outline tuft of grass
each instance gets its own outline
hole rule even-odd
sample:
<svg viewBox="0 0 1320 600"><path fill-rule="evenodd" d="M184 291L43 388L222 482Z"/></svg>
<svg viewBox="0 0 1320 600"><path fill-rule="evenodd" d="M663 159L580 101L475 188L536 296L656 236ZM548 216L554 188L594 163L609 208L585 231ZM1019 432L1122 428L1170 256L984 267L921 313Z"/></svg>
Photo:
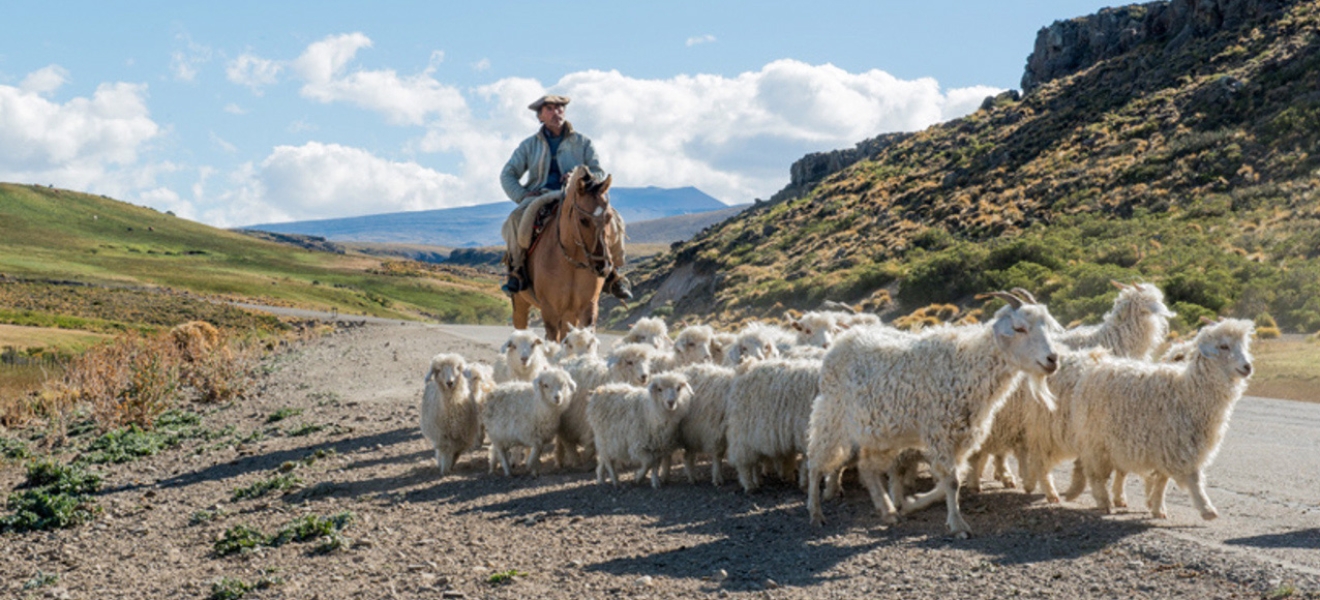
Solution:
<svg viewBox="0 0 1320 600"><path fill-rule="evenodd" d="M31 455L26 443L18 439L4 437L0 437L0 457L10 460L22 460L30 457Z"/></svg>
<svg viewBox="0 0 1320 600"><path fill-rule="evenodd" d="M25 591L37 589L46 586L56 584L59 580L59 575L56 573L48 573L39 570L32 578L25 582L22 588Z"/></svg>
<svg viewBox="0 0 1320 600"><path fill-rule="evenodd" d="M283 527L271 538L270 545L279 546L289 542L320 541L316 549L316 553L329 553L347 547L351 541L339 533L354 521L355 517L351 511L344 511L328 517L322 517L312 514L302 516Z"/></svg>
<svg viewBox="0 0 1320 600"><path fill-rule="evenodd" d="M1298 589L1290 583L1284 583L1268 591L1264 597L1268 600L1280 600L1293 597L1298 593Z"/></svg>
<svg viewBox="0 0 1320 600"><path fill-rule="evenodd" d="M271 476L265 479L256 482L248 486L237 488L233 491L232 500L236 501L261 497L273 491L287 491L303 484L303 480L292 473L284 473Z"/></svg>
<svg viewBox="0 0 1320 600"><path fill-rule="evenodd" d="M327 429L326 425L307 423L289 430L287 434L294 437L309 435Z"/></svg>
<svg viewBox="0 0 1320 600"><path fill-rule="evenodd" d="M189 525L193 526L211 522L228 514L227 512L221 509L212 510L204 509L199 509L191 514L189 518Z"/></svg>
<svg viewBox="0 0 1320 600"><path fill-rule="evenodd" d="M208 597L211 600L238 600L244 597L252 588L250 585L237 578L223 577L212 582L211 593Z"/></svg>
<svg viewBox="0 0 1320 600"><path fill-rule="evenodd" d="M65 465L48 459L29 464L27 468L27 478L20 491L10 494L6 503L11 513L0 517L0 529L20 532L70 527L90 521L100 509L91 500L91 495L100 490L101 476L85 471L81 466L73 464Z"/></svg>
<svg viewBox="0 0 1320 600"><path fill-rule="evenodd" d="M268 545L270 538L260 531L242 524L238 524L227 529L213 545L213 551L216 556L227 556L233 554L250 552L261 546Z"/></svg>
<svg viewBox="0 0 1320 600"><path fill-rule="evenodd" d="M286 419L295 416L302 414L303 409L299 408L282 408L268 415L266 422L269 423L275 423Z"/></svg>
<svg viewBox="0 0 1320 600"><path fill-rule="evenodd" d="M509 569L509 570L492 574L487 579L487 583L493 586L498 586L508 584L513 582L515 577L526 576L526 573L518 571L515 569Z"/></svg>

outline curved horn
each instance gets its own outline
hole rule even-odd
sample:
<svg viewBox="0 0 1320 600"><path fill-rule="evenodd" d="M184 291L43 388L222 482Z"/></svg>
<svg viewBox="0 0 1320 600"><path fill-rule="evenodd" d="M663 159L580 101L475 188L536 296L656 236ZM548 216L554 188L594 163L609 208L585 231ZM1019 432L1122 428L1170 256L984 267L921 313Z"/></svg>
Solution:
<svg viewBox="0 0 1320 600"><path fill-rule="evenodd" d="M1213 320L1203 315L1200 317L1200 321L1204 324L1209 325L1213 325L1217 324L1217 321Z"/></svg>
<svg viewBox="0 0 1320 600"><path fill-rule="evenodd" d="M988 296L998 298L1006 302L1015 310L1019 309L1023 306L1024 300L1010 293L1002 291L995 291L988 293Z"/></svg>
<svg viewBox="0 0 1320 600"><path fill-rule="evenodd" d="M1016 295L1023 299L1026 304L1038 304L1038 303L1032 294L1024 288L1016 287L1010 290Z"/></svg>
<svg viewBox="0 0 1320 600"><path fill-rule="evenodd" d="M1121 290L1131 289L1132 285L1130 284L1125 284L1116 280L1112 279L1111 278L1110 282L1113 286Z"/></svg>

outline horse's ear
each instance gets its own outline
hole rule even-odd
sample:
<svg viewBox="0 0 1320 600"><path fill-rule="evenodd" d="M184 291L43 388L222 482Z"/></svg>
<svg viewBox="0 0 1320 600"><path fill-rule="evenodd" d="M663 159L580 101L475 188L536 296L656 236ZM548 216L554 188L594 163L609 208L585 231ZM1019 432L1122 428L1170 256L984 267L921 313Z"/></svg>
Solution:
<svg viewBox="0 0 1320 600"><path fill-rule="evenodd" d="M612 183L612 175L607 175L603 181L599 183L595 193L603 195L607 192Z"/></svg>

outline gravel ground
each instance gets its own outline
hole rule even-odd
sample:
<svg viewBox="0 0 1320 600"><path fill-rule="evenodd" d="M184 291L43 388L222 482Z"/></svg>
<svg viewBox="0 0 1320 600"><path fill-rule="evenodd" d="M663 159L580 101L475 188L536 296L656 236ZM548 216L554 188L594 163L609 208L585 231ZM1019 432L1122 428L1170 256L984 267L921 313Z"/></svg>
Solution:
<svg viewBox="0 0 1320 600"><path fill-rule="evenodd" d="M1320 597L1320 571L1304 565L1307 553L1320 553L1315 513L1300 512L1261 547L1287 547L1304 559L1288 563L1246 545L1239 550L1199 540L1206 525L1171 491L1171 519L1153 522L1140 512L1101 517L1084 503L1056 505L989 483L981 495L964 494L963 509L976 535L968 541L946 537L942 506L881 528L863 491L853 482L842 500L826 504L827 527L810 527L800 490L774 481L759 493L745 496L733 482L717 489L707 482L689 486L679 468L664 488L597 486L592 472L553 470L534 480L519 469L512 478L488 474L484 451L465 453L455 474L441 479L417 424L422 378L431 355L443 350L490 362L494 346L438 326L394 323L352 328L272 355L254 398L204 412L207 428L235 427L236 435L265 430L265 438L224 444L194 440L154 457L101 469L107 484L97 499L105 511L90 524L52 532L0 535L0 590L19 598L124 598L209 597L220 577L274 584L247 593L256 598L682 598L697 597L774 598L1255 598ZM356 517L342 533L352 541L338 551L319 553L314 542L288 544L222 557L213 554L213 542L240 523L270 533L303 514L327 516L343 511ZM282 464L303 481L295 491L234 502L233 490L279 474ZM12 490L23 478L21 465L0 470L0 485ZM266 419L286 407L303 412L273 425ZM309 435L288 434L307 424L326 427ZM215 518L194 524L199 511L213 511ZM55 574L45 586L32 584L43 574ZM1229 513L1215 525L1240 517Z"/></svg>

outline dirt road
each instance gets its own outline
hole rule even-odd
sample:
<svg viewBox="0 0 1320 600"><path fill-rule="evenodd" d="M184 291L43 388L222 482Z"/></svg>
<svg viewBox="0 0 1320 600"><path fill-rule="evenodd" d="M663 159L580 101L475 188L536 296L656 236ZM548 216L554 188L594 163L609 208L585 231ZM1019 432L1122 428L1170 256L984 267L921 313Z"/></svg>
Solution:
<svg viewBox="0 0 1320 600"><path fill-rule="evenodd" d="M1051 506L1038 497L995 487L962 501L975 538L959 541L945 536L943 508L917 514L888 529L880 527L863 492L853 483L842 500L826 504L827 527L815 530L807 522L802 493L789 484L775 484L749 497L732 485L688 484L679 468L664 488L598 486L591 472L554 470L534 479L518 470L512 478L488 474L485 453L465 453L457 474L441 479L417 424L422 378L431 355L453 351L475 360L492 360L508 329L388 323L353 328L297 347L270 359L258 393L248 400L207 412L204 424L217 430L232 425L234 435L219 441L191 441L153 457L104 469L108 485L98 499L105 511L93 524L52 533L0 535L0 578L14 596L86 598L207 597L220 577L270 586L248 592L259 598L603 598L607 597L894 598L1173 598L1320 597L1320 405L1247 398L1240 403L1225 444L1209 476L1211 496L1223 515L1214 523L1200 520L1181 491L1170 491L1170 519L1155 522L1139 511L1100 517L1083 502ZM239 524L270 534L300 515L324 515L351 511L347 548L322 554L309 543L292 543L223 557L214 553L214 541ZM278 476L286 468L302 482L288 493L234 500L235 490ZM4 468L0 483L12 490L23 474L17 466ZM40 574L56 574L56 582L26 593L22 588ZM272 424L271 415L284 408L302 413ZM1129 498L1140 499L1140 484L1133 483Z"/></svg>

